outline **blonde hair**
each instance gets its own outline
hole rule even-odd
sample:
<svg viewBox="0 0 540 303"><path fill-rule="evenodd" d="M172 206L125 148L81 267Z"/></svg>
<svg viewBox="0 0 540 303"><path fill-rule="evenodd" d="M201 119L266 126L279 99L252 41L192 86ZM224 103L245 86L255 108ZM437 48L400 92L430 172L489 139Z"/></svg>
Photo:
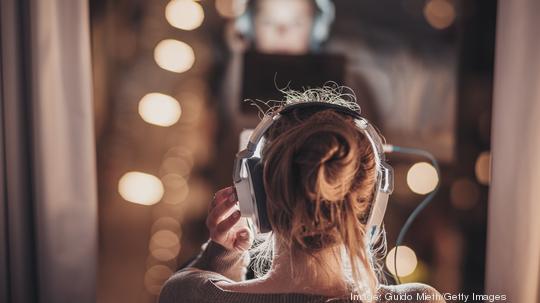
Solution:
<svg viewBox="0 0 540 303"><path fill-rule="evenodd" d="M304 108L293 110L283 116L266 132L266 143L262 152L264 167L263 179L267 195L267 209L272 232L257 241L252 251L255 257L254 268L257 275L262 275L270 268L269 261L272 256L271 248L276 243L288 250L293 258L302 257L312 258L324 271L324 260L318 260L317 253L330 247L343 247L342 255L336 257L347 267L355 292L367 292L374 296L379 285L379 280L376 273L377 262L373 262L370 245L365 236L365 223L370 209L377 177L377 165L374 152L367 137L358 130L352 117L330 109L326 110ZM279 105L271 107L265 114L273 115L286 105L310 102L324 102L339 105L356 111L360 110L352 92L347 92L345 88L334 85L299 92L290 90L284 91L287 99Z"/></svg>

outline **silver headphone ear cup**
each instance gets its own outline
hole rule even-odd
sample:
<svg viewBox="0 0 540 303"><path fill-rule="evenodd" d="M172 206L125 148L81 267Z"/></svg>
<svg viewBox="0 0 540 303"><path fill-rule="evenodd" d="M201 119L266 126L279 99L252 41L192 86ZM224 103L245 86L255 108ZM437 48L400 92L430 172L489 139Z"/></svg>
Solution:
<svg viewBox="0 0 540 303"><path fill-rule="evenodd" d="M253 158L247 159L246 163L248 167L248 173L250 181L250 188L254 202L254 207L256 211L256 215L257 219L256 223L260 233L265 233L271 231L271 226L269 222L268 217L266 201L266 191L264 186L263 175L263 170L264 168L260 158L254 157Z"/></svg>
<svg viewBox="0 0 540 303"><path fill-rule="evenodd" d="M241 170L240 179L235 181L234 184L239 205L242 216L253 219L256 217L256 213L255 204L252 198L251 192L249 175L248 168L244 160L239 160L243 163L239 164L242 166Z"/></svg>
<svg viewBox="0 0 540 303"><path fill-rule="evenodd" d="M389 198L389 194L379 191L376 196L372 204L372 208L370 212L370 215L366 224L366 228L370 241L375 239L383 223L383 221L387 207Z"/></svg>
<svg viewBox="0 0 540 303"><path fill-rule="evenodd" d="M237 17L234 23L235 28L238 32L239 33L246 38L251 39L252 39L254 35L253 32L252 15L248 8L241 16Z"/></svg>
<svg viewBox="0 0 540 303"><path fill-rule="evenodd" d="M312 43L318 46L328 39L329 34L331 25L335 18L335 6L331 0L314 0L320 12L315 18L312 33Z"/></svg>

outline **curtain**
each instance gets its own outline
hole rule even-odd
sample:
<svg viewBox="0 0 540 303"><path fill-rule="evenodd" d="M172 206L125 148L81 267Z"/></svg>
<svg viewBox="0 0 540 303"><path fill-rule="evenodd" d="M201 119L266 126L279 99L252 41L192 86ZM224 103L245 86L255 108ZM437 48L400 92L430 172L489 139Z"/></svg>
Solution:
<svg viewBox="0 0 540 303"><path fill-rule="evenodd" d="M95 283L97 260L97 204L95 158L95 145L93 125L89 21L88 2L76 0L2 0L0 12L1 28L1 65L2 87L1 104L2 142L1 186L2 202L0 216L0 302L95 302Z"/></svg>
<svg viewBox="0 0 540 303"><path fill-rule="evenodd" d="M540 27L540 1L536 0L498 1L498 11L493 114L492 119L492 179L488 212L488 232L486 278L486 293L491 294L506 294L509 302L540 302L539 288L540 284L540 198L538 194L540 183L540 160L538 156L540 148L540 36L537 32Z"/></svg>

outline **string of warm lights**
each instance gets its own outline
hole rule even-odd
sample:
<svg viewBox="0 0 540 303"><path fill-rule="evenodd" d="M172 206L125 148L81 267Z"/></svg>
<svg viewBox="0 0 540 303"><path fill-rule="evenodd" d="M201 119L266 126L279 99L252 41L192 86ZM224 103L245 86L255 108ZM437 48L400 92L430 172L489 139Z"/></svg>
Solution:
<svg viewBox="0 0 540 303"><path fill-rule="evenodd" d="M181 249L181 236L182 232L180 220L181 212L179 207L188 197L190 190L189 177L194 165L193 152L195 141L186 139L190 145L172 147L165 155L159 171L159 177L146 173L134 171L125 173L118 182L118 190L122 198L130 202L143 205L154 205L162 201L152 209L156 215L151 230L148 248L149 252L146 272L144 276L144 285L148 293L155 295L159 294L162 284L173 272L177 267L176 261ZM201 97L195 92L187 92L181 95L179 99L161 92L150 92L141 98L138 105L138 112L143 121L149 124L160 127L170 127L178 123L183 115L187 115L185 125L196 127L197 120L200 116ZM195 52L192 46L185 42L174 39L163 39L155 47L153 53L155 63L164 71L180 74L190 71L195 64L196 60ZM201 5L193 0L172 0L165 6L164 17L171 26L184 31L194 30L201 26L204 20L204 11ZM189 129L181 129L177 134L181 136Z"/></svg>

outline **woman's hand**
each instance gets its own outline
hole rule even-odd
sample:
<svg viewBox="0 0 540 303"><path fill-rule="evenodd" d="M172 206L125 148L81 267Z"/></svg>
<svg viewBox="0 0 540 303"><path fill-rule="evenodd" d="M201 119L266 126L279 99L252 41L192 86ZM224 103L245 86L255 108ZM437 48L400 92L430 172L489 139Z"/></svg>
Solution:
<svg viewBox="0 0 540 303"><path fill-rule="evenodd" d="M229 250L236 250L242 252L250 248L253 240L245 219L241 219L240 211L237 205L237 201L234 187L228 187L218 191L215 195L213 201L210 206L209 213L206 222L206 224L210 232L210 239Z"/></svg>

